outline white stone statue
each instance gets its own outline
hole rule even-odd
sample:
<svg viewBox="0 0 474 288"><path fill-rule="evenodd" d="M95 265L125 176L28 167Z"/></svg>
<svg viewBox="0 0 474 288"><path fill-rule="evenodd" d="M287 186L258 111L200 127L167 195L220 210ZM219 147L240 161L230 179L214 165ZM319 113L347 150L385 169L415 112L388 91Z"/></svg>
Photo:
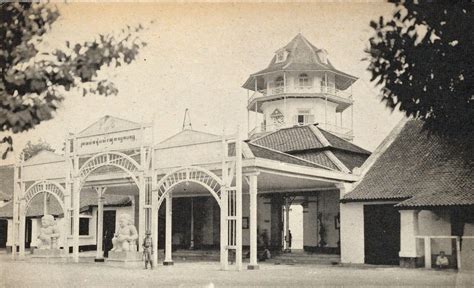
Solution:
<svg viewBox="0 0 474 288"><path fill-rule="evenodd" d="M38 246L39 249L48 249L57 248L57 241L60 235L60 232L56 224L55 218L51 215L44 215L41 219L42 228L41 226L39 237L37 237L39 241Z"/></svg>
<svg viewBox="0 0 474 288"><path fill-rule="evenodd" d="M120 226L118 230L115 234L112 240L113 247L110 251L118 252L123 251L131 251L134 247L136 250L136 242L138 238L138 234L137 230L133 224L133 222L130 216L124 213L119 219L119 224Z"/></svg>

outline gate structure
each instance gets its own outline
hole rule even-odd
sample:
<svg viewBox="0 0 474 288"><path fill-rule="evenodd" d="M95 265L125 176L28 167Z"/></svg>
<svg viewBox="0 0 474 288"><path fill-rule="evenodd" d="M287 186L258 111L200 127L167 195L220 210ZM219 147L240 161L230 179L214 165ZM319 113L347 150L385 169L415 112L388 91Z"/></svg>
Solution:
<svg viewBox="0 0 474 288"><path fill-rule="evenodd" d="M154 242L154 247L158 247L158 211L162 203L166 200L166 223L165 254L164 265L173 265L172 256L172 192L174 187L181 183L191 182L199 184L206 188L216 200L220 208L221 225L220 236L220 258L221 268L225 270L229 269L228 265L229 261L229 251L235 252L235 267L238 271L242 269L242 142L240 132L236 138L230 139L223 137L222 142L222 162L221 177L207 169L196 166L184 166L173 170L158 180L158 175L154 174L153 184L152 193L152 238ZM153 254L155 264L157 263L158 253ZM228 147L234 147L233 151ZM235 183L234 187L231 183Z"/></svg>
<svg viewBox="0 0 474 288"><path fill-rule="evenodd" d="M72 162L75 164L73 170L75 171L73 185L73 209L74 213L73 220L73 257L77 263L79 259L79 235L80 201L80 192L90 174L94 171L102 167L111 166L118 168L127 174L137 186L139 190L139 197L140 201L139 206L140 210L139 217L139 242L143 239L145 227L144 217L145 215L144 203L145 187L145 178L144 167L136 162L132 157L120 152L103 152L90 157L80 168L78 159ZM98 194L98 236L97 255L96 259L102 259L103 255L102 246L103 205L106 186L100 186L95 189Z"/></svg>
<svg viewBox="0 0 474 288"><path fill-rule="evenodd" d="M68 215L68 210L65 202L67 195L65 189L57 182L46 180L40 180L32 184L25 192L21 198L15 197L14 210L14 221L16 217L19 221L19 227L18 234L20 243L24 243L26 231L25 230L27 212L32 200L38 195L46 193L53 196L57 200L60 205L64 215ZM19 252L22 259L25 255L25 245L19 245ZM64 247L67 247L67 233L63 233L62 238ZM68 231L68 221L63 222L64 231ZM16 228L11 230L15 232ZM12 252L14 258L15 252ZM14 240L16 237L14 234Z"/></svg>

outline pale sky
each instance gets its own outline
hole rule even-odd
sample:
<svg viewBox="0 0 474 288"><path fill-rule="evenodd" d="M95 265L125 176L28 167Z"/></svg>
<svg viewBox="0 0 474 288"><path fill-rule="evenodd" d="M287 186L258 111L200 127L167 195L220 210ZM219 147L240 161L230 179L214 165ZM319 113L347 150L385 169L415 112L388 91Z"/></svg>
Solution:
<svg viewBox="0 0 474 288"><path fill-rule="evenodd" d="M100 33L117 32L126 26L156 20L140 38L149 44L140 52L138 60L130 65L102 72L103 76L113 81L119 89L119 95L106 97L95 95L83 96L75 91L67 94L54 119L43 123L33 130L14 137L15 154L19 153L28 140L35 142L41 138L59 149L67 132L77 133L104 115L111 115L138 122L150 122L155 119L155 134L158 141L180 132L185 109L189 107L193 129L217 134L233 132L238 124L247 127L247 92L241 86L250 74L266 68L276 51L301 33L316 47L326 49L330 60L338 69L360 78L354 85L354 142L372 152L402 117L399 112L391 113L377 97L378 89L369 81L370 76L366 69L369 63L361 61L371 33L368 22L382 15L389 16L394 8L389 4L353 4L316 3L308 4L268 4L165 4L145 3L111 4L75 3L58 5L61 16L45 39L45 50L52 50L68 40L73 43L93 38ZM6 161L0 159L3 163L11 163L13 157Z"/></svg>

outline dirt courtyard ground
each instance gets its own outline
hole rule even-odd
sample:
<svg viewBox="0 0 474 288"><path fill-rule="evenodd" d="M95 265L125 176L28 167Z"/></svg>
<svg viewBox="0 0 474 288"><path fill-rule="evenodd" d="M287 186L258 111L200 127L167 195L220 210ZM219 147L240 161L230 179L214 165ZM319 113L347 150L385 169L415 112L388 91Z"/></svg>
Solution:
<svg viewBox="0 0 474 288"><path fill-rule="evenodd" d="M153 270L143 270L143 267L130 267L112 266L106 263L47 263L27 261L13 261L5 254L0 254L0 287L295 287L342 286L441 286L474 287L474 276L469 273L450 271L438 271L419 269L414 269L363 267L345 267L306 265L278 265L262 263L259 270L227 271L220 271L218 263L201 262L185 263L177 263L173 266L166 266L160 265Z"/></svg>

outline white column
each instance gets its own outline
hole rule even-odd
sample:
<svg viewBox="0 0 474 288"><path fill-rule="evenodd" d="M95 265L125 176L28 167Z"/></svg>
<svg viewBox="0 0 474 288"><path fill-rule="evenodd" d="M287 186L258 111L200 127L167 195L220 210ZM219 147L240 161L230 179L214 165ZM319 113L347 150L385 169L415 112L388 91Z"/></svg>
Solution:
<svg viewBox="0 0 474 288"><path fill-rule="evenodd" d="M223 136L222 143L222 183L223 187L221 187L220 213L220 261L222 270L227 270L228 266L228 252L227 248L228 244L228 200L227 196L228 190L228 179L227 175L228 173L227 162L226 162L228 151L227 146L227 142Z"/></svg>
<svg viewBox="0 0 474 288"><path fill-rule="evenodd" d="M14 167L14 183L13 206L13 218L11 222L12 224L11 234L12 244L12 259L15 259L17 254L17 248L18 240L17 238L19 234L18 226L19 224L19 198L20 192L19 177L19 171L20 167L16 165Z"/></svg>
<svg viewBox="0 0 474 288"><path fill-rule="evenodd" d="M25 242L26 238L25 236L26 230L25 232L26 226L26 221L25 200L21 200L20 205L19 213L20 217L19 230L19 258L24 260L25 256Z"/></svg>
<svg viewBox="0 0 474 288"><path fill-rule="evenodd" d="M165 236L166 238L165 259L163 263L165 265L173 265L172 254L172 199L171 192L169 192L166 196L166 232Z"/></svg>
<svg viewBox="0 0 474 288"><path fill-rule="evenodd" d="M248 266L248 270L255 270L259 268L257 261L257 236L258 238L257 231L257 183L258 185L257 178L257 174L253 175L250 175L249 178L250 209L250 263Z"/></svg>
<svg viewBox="0 0 474 288"><path fill-rule="evenodd" d="M399 254L400 258L415 258L419 256L417 249L417 241L416 237L418 234L418 215L419 211L415 210L400 210L400 223L401 227L400 230L400 250Z"/></svg>
<svg viewBox="0 0 474 288"><path fill-rule="evenodd" d="M143 248L141 244L143 241L145 234L145 212L146 214L145 205L146 181L145 180L144 173L141 173L140 177L139 178L139 199L138 203L139 207L138 231L139 236L138 241L139 245L138 246L140 252L142 252Z"/></svg>
<svg viewBox="0 0 474 288"><path fill-rule="evenodd" d="M425 268L431 269L432 267L431 250L431 238L429 237L424 237L424 244L425 262Z"/></svg>
<svg viewBox="0 0 474 288"><path fill-rule="evenodd" d="M236 264L237 270L242 270L242 179L242 143L241 130L239 126L237 131L238 135L235 146L236 154L236 169L235 167L236 175L235 179L236 183L236 247Z"/></svg>
<svg viewBox="0 0 474 288"><path fill-rule="evenodd" d="M153 262L156 266L158 262L158 207L158 192L154 189L153 188L152 199L152 220L151 218L152 226L151 230L152 232L152 237L154 254L153 255ZM157 178L153 177L154 181L155 183L156 179Z"/></svg>
<svg viewBox="0 0 474 288"><path fill-rule="evenodd" d="M80 206L80 189L79 185L80 181L76 178L73 185L73 208L74 206L73 213L73 256L74 262L79 262L79 228Z"/></svg>
<svg viewBox="0 0 474 288"><path fill-rule="evenodd" d="M98 199L97 220L97 231L96 235L97 239L97 246L96 253L97 251L95 262L104 262L103 253L103 209L104 195L106 188L106 187L101 186L103 187L95 187L95 189L98 195Z"/></svg>

